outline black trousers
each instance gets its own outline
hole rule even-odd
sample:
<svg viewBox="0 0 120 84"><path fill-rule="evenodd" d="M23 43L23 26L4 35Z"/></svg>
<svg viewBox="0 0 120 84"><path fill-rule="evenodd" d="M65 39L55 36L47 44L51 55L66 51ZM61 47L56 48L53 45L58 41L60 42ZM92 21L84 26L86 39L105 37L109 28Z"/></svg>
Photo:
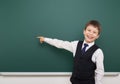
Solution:
<svg viewBox="0 0 120 84"><path fill-rule="evenodd" d="M70 80L72 84L95 84L95 79L94 78L90 79L83 79L71 78Z"/></svg>

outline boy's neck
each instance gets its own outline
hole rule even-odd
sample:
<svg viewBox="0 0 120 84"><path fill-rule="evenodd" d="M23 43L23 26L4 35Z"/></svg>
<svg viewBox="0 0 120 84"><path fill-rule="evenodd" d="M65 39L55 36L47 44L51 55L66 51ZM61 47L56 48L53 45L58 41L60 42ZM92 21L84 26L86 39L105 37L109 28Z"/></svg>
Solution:
<svg viewBox="0 0 120 84"><path fill-rule="evenodd" d="M88 42L84 40L83 43L92 44L96 43L94 42L96 41L90 42Z"/></svg>

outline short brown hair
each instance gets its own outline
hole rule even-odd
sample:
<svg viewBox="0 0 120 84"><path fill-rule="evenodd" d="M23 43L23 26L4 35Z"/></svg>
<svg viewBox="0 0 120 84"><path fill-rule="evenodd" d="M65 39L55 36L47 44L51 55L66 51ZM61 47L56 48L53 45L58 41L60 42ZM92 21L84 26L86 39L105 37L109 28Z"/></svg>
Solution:
<svg viewBox="0 0 120 84"><path fill-rule="evenodd" d="M84 29L86 30L87 26L91 25L98 29L98 34L102 33L101 32L101 24L96 20L92 20L90 21L86 24Z"/></svg>

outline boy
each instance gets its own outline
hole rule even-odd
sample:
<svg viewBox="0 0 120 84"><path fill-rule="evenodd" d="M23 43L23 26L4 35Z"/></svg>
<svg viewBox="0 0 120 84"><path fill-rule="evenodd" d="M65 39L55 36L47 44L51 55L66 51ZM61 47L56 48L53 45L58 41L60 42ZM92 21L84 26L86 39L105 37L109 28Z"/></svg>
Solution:
<svg viewBox="0 0 120 84"><path fill-rule="evenodd" d="M84 41L71 41L73 42L63 41L61 40L48 38L40 37L40 43L45 42L58 48L62 48L67 50L73 53L74 61L74 63L72 75L70 79L71 83L74 84L101 84L101 80L104 74L104 70L103 59L104 58L102 50L95 44L95 40L98 39L101 31L101 27L98 21L94 20L92 20L88 22L85 27L83 31L84 37Z"/></svg>

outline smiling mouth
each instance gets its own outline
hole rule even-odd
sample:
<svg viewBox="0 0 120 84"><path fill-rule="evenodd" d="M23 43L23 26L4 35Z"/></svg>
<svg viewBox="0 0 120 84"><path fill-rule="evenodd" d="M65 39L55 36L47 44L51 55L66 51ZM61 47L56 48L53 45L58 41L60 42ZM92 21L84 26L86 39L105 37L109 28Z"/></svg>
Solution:
<svg viewBox="0 0 120 84"><path fill-rule="evenodd" d="M86 37L89 39L93 39L93 37L89 36Z"/></svg>

